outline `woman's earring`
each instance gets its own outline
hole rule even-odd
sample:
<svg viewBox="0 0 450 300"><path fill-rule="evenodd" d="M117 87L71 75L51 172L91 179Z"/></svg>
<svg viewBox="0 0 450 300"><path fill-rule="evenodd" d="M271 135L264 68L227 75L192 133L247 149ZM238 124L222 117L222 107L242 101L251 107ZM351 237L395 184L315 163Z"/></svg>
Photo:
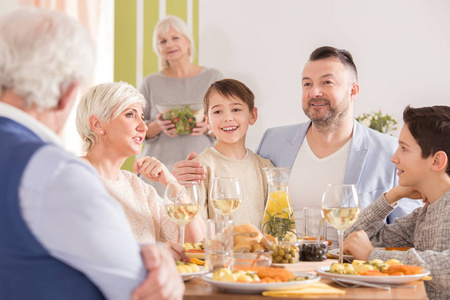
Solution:
<svg viewBox="0 0 450 300"><path fill-rule="evenodd" d="M100 131L100 134L103 134L103 131Z"/></svg>

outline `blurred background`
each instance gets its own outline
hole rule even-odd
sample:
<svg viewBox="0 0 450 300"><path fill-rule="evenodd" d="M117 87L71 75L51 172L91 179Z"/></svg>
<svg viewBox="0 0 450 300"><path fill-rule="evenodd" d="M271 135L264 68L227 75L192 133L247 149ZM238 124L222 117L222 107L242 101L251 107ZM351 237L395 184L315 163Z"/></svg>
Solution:
<svg viewBox="0 0 450 300"><path fill-rule="evenodd" d="M397 130L390 131L396 137L402 125L402 112L405 106L410 104L414 107L439 104L450 105L450 1L446 0L339 0L308 1L304 0L91 0L49 0L45 1L15 0L0 0L0 14L19 6L33 5L64 11L78 19L88 28L97 46L98 58L95 75L91 84L123 80L139 87L143 77L158 70L156 57L151 46L153 28L160 18L168 14L176 15L184 20L191 26L198 49L196 60L200 65L217 68L227 77L243 81L255 93L259 116L258 121L251 127L247 137L247 144L250 149L255 150L265 130L271 127L307 121L301 107L301 71L311 52L317 47L328 45L346 49L352 53L359 72L360 94L356 100L355 115L380 111L391 116L398 121ZM81 151L74 123L69 120L65 135L67 149L77 154Z"/></svg>

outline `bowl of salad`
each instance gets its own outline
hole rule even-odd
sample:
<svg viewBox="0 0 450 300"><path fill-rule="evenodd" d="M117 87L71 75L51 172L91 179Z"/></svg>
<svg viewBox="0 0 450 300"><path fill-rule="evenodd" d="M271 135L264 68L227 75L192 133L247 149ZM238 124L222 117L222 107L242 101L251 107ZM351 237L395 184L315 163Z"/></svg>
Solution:
<svg viewBox="0 0 450 300"><path fill-rule="evenodd" d="M195 126L197 122L203 121L204 117L203 103L192 103L190 104L156 104L157 110L161 113L164 120L170 120L175 126L176 130L175 134L181 135L186 134L190 134Z"/></svg>

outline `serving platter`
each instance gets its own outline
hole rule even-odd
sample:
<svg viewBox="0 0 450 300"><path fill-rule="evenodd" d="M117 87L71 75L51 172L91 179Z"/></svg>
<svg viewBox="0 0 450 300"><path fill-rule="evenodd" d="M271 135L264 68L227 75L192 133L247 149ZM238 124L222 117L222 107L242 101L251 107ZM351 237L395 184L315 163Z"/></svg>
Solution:
<svg viewBox="0 0 450 300"><path fill-rule="evenodd" d="M320 276L304 273L294 272L295 276L308 276L310 279L299 281L280 282L274 283L248 283L226 282L217 281L212 279L213 274L209 273L202 275L202 279L214 286L218 288L227 292L236 293L244 293L246 294L261 293L268 290L278 290L295 289L307 285L311 284L320 280Z"/></svg>
<svg viewBox="0 0 450 300"><path fill-rule="evenodd" d="M183 281L186 281L193 278L204 274L208 272L207 271L205 267L201 266L199 268L199 272L187 273L180 273L181 278L182 276Z"/></svg>
<svg viewBox="0 0 450 300"><path fill-rule="evenodd" d="M351 280L356 281L372 283L387 284L394 285L403 284L419 280L426 276L430 274L429 270L424 269L422 274L409 275L399 276L374 276L354 275L350 275L331 273L329 271L331 267L324 267L317 269L317 273L321 276L325 278L334 278L339 279L339 278Z"/></svg>

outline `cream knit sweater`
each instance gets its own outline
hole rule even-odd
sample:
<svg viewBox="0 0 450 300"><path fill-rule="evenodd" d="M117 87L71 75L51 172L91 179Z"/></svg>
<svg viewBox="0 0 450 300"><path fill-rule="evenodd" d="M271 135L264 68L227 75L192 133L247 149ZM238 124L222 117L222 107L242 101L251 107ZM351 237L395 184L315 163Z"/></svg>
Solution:
<svg viewBox="0 0 450 300"><path fill-rule="evenodd" d="M230 219L234 220L236 225L250 222L258 228L261 228L262 219L267 198L267 180L264 172L261 168L268 167L273 167L272 163L268 160L261 157L249 150L245 158L241 159L236 159L224 156L219 153L213 148L209 148L204 151L193 160L199 161L206 170L206 178L201 182L200 186L201 192L205 197L203 216L207 218L215 219L217 216L214 210L209 203L209 191L214 177L239 177L243 188L243 200L240 208L232 214Z"/></svg>
<svg viewBox="0 0 450 300"><path fill-rule="evenodd" d="M122 170L117 181L105 179L101 175L100 178L108 191L122 206L131 229L138 243L149 243L157 241L164 242L170 241L177 242L179 231L178 227L168 216L163 205L163 199L159 196L154 188L129 171Z"/></svg>

